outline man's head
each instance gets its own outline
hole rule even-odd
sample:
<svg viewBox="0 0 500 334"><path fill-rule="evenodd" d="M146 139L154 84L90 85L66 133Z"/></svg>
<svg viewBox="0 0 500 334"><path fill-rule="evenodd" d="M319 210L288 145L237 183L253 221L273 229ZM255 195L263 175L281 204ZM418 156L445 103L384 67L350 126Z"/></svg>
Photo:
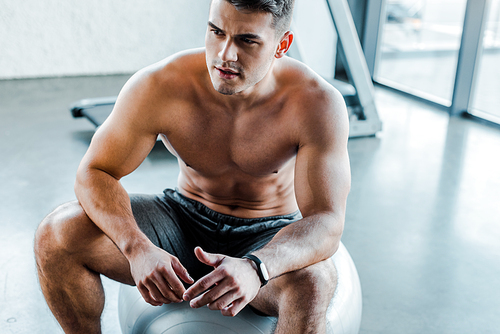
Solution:
<svg viewBox="0 0 500 334"><path fill-rule="evenodd" d="M294 0L212 0L205 43L207 66L213 86L219 92L226 95L230 95L242 92L256 85L269 74L275 59L283 57L292 43L293 35L288 29L290 24Z"/></svg>

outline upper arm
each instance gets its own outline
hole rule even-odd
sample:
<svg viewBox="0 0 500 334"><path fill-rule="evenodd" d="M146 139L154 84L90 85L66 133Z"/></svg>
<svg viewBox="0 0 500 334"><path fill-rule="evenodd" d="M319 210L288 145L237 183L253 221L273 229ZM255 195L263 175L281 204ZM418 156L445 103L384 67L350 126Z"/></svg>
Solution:
<svg viewBox="0 0 500 334"><path fill-rule="evenodd" d="M130 173L140 165L155 144L158 130L155 126L156 122L151 121L155 109L153 96L154 92L151 81L150 75L143 73L138 73L127 82L121 91L111 114L97 131L94 136L88 150L79 167L79 173L94 169L103 171L118 179Z"/></svg>
<svg viewBox="0 0 500 334"><path fill-rule="evenodd" d="M296 160L295 177L295 190L297 202L304 217L319 213L333 214L339 217L343 222L347 198L350 188L350 172L349 159L347 151L347 144L349 128L347 111L342 95L336 90L332 88L319 94L320 96L312 101L308 101L308 105L301 130L300 142Z"/></svg>

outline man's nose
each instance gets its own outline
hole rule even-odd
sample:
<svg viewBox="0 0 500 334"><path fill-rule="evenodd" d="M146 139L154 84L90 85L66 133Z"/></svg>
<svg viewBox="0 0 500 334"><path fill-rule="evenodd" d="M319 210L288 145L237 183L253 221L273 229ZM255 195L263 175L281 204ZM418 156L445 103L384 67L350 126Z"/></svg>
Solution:
<svg viewBox="0 0 500 334"><path fill-rule="evenodd" d="M218 55L221 60L225 62L236 62L238 59L237 52L237 48L231 40L232 39L227 39L224 44L222 49L219 53Z"/></svg>

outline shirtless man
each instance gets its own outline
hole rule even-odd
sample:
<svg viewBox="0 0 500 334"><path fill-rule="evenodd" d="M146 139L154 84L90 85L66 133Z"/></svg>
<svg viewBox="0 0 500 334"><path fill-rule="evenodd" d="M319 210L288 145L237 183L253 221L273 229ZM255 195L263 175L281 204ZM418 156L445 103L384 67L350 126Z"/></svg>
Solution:
<svg viewBox="0 0 500 334"><path fill-rule="evenodd" d="M205 306L233 317L247 304L264 313L278 317L276 333L325 333L326 327L325 314L335 288L336 274L332 261L325 261L337 251L343 228L347 196L350 188L350 171L347 151L348 117L342 95L304 65L284 55L294 40L289 28L293 1L212 0L204 48L180 53L140 71L131 78L121 91L112 114L97 132L78 170L75 188L78 201L62 205L44 219L37 231L35 245L40 284L48 305L66 333L99 333L104 297L100 274L126 284L136 285L146 302L155 305L188 301L193 308ZM179 162L178 190L167 190L161 195L127 195L119 180L136 169L154 146L158 135ZM250 259L243 255L254 255L266 265L269 277Z"/></svg>

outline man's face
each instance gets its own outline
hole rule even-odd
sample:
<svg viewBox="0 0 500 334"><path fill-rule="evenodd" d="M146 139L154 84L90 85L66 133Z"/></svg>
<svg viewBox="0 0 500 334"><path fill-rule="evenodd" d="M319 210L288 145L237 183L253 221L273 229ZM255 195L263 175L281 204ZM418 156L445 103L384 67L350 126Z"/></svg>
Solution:
<svg viewBox="0 0 500 334"><path fill-rule="evenodd" d="M213 0L210 11L205 41L206 49L206 60L211 80L215 89L222 94L229 95L241 92L248 88L253 86L262 80L268 72L274 58L278 44L272 22L272 14L262 12L241 12L225 0Z"/></svg>

